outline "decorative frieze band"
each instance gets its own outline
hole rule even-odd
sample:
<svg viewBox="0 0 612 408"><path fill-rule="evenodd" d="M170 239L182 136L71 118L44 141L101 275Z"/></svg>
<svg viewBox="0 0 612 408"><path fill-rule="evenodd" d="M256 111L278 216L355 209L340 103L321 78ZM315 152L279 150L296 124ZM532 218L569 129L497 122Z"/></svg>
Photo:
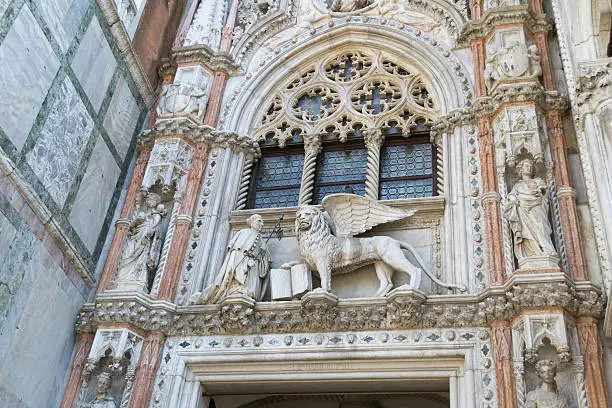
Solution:
<svg viewBox="0 0 612 408"><path fill-rule="evenodd" d="M469 21L464 27L457 41L457 47L468 47L471 41L486 38L493 29L494 26L523 25L532 33L541 32L547 32L551 30L553 26L552 19L545 14L535 14L530 5L524 5L509 6L492 8L485 11L480 19Z"/></svg>
<svg viewBox="0 0 612 408"><path fill-rule="evenodd" d="M261 153L259 145L256 141L246 136L233 132L217 130L207 125L199 125L188 119L184 118L177 119L158 121L152 128L141 133L138 137L138 145L142 147L147 145L151 146L156 139L174 136L183 138L192 144L206 143L214 147L232 147L240 150L254 157L259 157Z"/></svg>
<svg viewBox="0 0 612 408"><path fill-rule="evenodd" d="M602 317L603 301L600 291L589 283L574 284L561 273L543 274L521 274L513 276L504 286L493 287L477 296L466 295L425 297L421 292L409 290L395 290L385 299L339 299L332 294L324 298L310 294L305 295L301 301L252 303L246 300L231 298L219 305L177 306L165 301L153 300L145 294L105 293L98 296L95 304L87 304L82 309L76 323L76 332L93 332L98 325L126 325L135 329L160 331L168 336L183 335L199 335L223 333L284 333L299 330L313 331L385 329L434 328L485 326L495 321L509 321L527 310L562 309L575 316Z"/></svg>

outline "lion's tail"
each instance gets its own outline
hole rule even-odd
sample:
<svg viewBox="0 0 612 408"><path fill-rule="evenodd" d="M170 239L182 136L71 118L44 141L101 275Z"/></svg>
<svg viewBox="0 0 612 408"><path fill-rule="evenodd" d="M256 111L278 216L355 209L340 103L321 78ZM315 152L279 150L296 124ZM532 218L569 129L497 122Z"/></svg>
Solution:
<svg viewBox="0 0 612 408"><path fill-rule="evenodd" d="M461 292L467 291L466 285L458 284L451 284L443 282L437 278L425 267L424 262L418 253L414 249L411 245L401 241L399 241L400 247L403 249L409 251L413 255L420 267L433 282L442 287L449 289L456 289Z"/></svg>

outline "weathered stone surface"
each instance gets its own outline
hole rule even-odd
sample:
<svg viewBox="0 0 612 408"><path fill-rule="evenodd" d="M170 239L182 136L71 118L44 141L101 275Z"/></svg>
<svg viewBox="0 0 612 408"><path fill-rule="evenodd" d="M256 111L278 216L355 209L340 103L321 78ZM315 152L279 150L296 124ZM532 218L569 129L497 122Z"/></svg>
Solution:
<svg viewBox="0 0 612 408"><path fill-rule="evenodd" d="M0 125L16 148L20 150L23 145L55 76L60 64L51 47L27 6L25 4L0 47L0 66L4 67L0 78Z"/></svg>
<svg viewBox="0 0 612 408"><path fill-rule="evenodd" d="M78 166L92 131L94 124L78 94L69 79L65 78L58 91L57 97L49 109L47 118L38 136L35 146L27 155L27 161L34 172L58 205L62 206L66 198L73 180L77 172Z"/></svg>
<svg viewBox="0 0 612 408"><path fill-rule="evenodd" d="M140 112L135 99L131 92L125 79L121 77L118 82L105 117L103 124L117 151L122 159L124 159L131 142Z"/></svg>
<svg viewBox="0 0 612 408"><path fill-rule="evenodd" d="M86 171L81 182L75 202L69 218L72 225L90 251L94 250L101 229L120 174L120 170L103 139L98 136L96 144L94 148Z"/></svg>
<svg viewBox="0 0 612 408"><path fill-rule="evenodd" d="M116 67L116 62L109 45L104 36L98 20L94 17L83 38L75 55L71 66L84 89L91 103L98 112L102 103Z"/></svg>
<svg viewBox="0 0 612 408"><path fill-rule="evenodd" d="M91 3L87 0L73 0L59 1L35 0L39 11L64 52L68 50L71 42L75 36L83 18L87 10Z"/></svg>

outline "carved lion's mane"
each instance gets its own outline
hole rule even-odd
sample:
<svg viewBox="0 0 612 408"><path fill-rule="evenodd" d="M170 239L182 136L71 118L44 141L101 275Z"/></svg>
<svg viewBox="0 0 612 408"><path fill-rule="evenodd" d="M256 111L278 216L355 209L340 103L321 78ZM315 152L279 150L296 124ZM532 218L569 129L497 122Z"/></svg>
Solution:
<svg viewBox="0 0 612 408"><path fill-rule="evenodd" d="M301 230L297 217L295 223L295 229L300 255L306 259L310 258L315 254L320 253L322 249L335 249L336 245L335 238L331 233L331 229L327 222L323 213L315 207L309 206L304 206L303 209L308 208L313 208L315 213L312 220L310 228L307 230Z"/></svg>

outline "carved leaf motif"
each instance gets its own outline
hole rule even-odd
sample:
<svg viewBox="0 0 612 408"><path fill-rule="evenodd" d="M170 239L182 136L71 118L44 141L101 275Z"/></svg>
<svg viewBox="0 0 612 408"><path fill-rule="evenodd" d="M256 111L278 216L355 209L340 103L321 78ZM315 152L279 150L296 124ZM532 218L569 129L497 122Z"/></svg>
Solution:
<svg viewBox="0 0 612 408"><path fill-rule="evenodd" d="M335 231L338 236L351 237L365 232L378 225L398 220L404 219L413 215L417 211L413 209L407 212L393 208L370 199L361 196L350 194L333 194L323 198L322 205L327 212L335 224Z"/></svg>

